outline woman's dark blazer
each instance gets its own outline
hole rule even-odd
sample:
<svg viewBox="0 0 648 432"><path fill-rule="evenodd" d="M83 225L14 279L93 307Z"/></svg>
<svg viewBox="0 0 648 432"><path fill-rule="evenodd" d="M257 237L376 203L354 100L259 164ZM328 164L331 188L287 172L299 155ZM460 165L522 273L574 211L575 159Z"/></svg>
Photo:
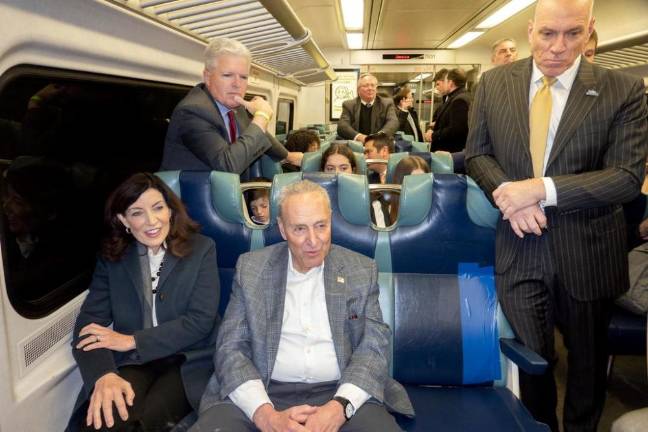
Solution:
<svg viewBox="0 0 648 432"><path fill-rule="evenodd" d="M409 122L407 121L408 113L412 115L413 120L415 124L419 142L423 142L424 138L419 125L419 120L417 112L414 108L409 108L407 112L397 108L397 115L399 119L399 130L406 134L414 136L414 132Z"/></svg>
<svg viewBox="0 0 648 432"><path fill-rule="evenodd" d="M125 365L140 364L177 354L184 355L186 359L180 368L188 401L194 409L198 408L200 399L213 370L213 356L219 321L218 312L220 294L219 279L215 246L210 238L195 233L190 239L192 252L182 259L166 253L159 281L156 305L158 326L144 329L143 324L144 297L138 249L135 243L130 245L121 260L114 263L99 257L88 294L83 304L75 327L73 341L73 355L79 367L84 384L75 406L75 412L91 395L97 379L109 372L117 372L117 368ZM105 326L112 324L115 331L135 337L136 349L123 353L102 348L86 352L75 348L80 330L90 322Z"/></svg>

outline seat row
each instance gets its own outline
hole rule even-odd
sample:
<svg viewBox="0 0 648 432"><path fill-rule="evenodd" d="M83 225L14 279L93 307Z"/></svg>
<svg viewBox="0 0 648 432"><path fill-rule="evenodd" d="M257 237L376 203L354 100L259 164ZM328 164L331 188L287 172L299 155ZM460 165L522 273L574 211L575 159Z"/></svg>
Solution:
<svg viewBox="0 0 648 432"><path fill-rule="evenodd" d="M181 197L192 217L202 225L202 232L216 241L221 282L221 306L224 310L229 296L236 260L241 253L282 241L277 224L277 198L282 186L305 178L319 184L330 194L332 212L332 242L376 259L379 269L380 301L383 317L392 329L392 375L405 386L417 412L414 420L398 419L405 431L475 431L488 430L511 431L547 431L546 427L535 422L506 384L515 371L503 355L513 358L529 373L543 371L547 362L513 341L512 333L497 304L493 273L494 251L494 226L498 214L471 179L453 174L426 174L406 177L402 186L399 218L393 227L381 230L372 226L369 213L370 197L366 176L346 174L337 175L314 172L298 172L274 176L270 194L271 220L267 226L254 225L246 218L238 175L219 172L163 172L158 174Z"/></svg>

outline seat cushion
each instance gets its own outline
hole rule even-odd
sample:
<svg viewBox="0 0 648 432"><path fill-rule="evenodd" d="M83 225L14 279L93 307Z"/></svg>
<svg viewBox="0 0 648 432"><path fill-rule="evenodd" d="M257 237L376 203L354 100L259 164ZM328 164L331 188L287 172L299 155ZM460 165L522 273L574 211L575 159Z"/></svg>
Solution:
<svg viewBox="0 0 648 432"><path fill-rule="evenodd" d="M505 432L521 431L534 432L542 432L549 431L548 426L536 422L522 404L507 388L497 387L462 387L458 388L422 387L407 385L405 387L416 411L416 416L413 420L397 415L397 422L406 432L469 432L473 431L478 432L490 431Z"/></svg>

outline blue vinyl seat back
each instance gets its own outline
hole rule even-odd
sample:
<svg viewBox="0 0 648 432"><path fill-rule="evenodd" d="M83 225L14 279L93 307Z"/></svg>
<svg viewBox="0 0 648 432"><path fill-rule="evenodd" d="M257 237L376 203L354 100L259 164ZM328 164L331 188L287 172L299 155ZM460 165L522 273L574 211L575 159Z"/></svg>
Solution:
<svg viewBox="0 0 648 432"><path fill-rule="evenodd" d="M390 234L390 246L392 262L392 273L405 273L457 274L460 263L476 263L482 266L494 266L495 225L499 213L492 207L476 184L468 177L451 174L425 174L405 177L401 190L399 212L394 228Z"/></svg>
<svg viewBox="0 0 648 432"><path fill-rule="evenodd" d="M432 173L439 174L444 174L453 173L453 161L450 153L442 151L433 152L425 151L410 151L406 152L399 152L391 154L388 161L387 174L387 183L393 183L393 175L396 167L402 159L408 156L418 156L424 159L428 164Z"/></svg>
<svg viewBox="0 0 648 432"><path fill-rule="evenodd" d="M446 274L394 273L393 278L395 314L393 332L393 377L402 384L426 385L490 385L501 376L497 319L497 302L492 267L480 267L475 264L462 264L457 274Z"/></svg>
<svg viewBox="0 0 648 432"><path fill-rule="evenodd" d="M326 148L320 148L320 150L316 152L305 153L302 160L301 171L306 172L316 172L320 171L322 155ZM356 161L356 174L366 174L367 170L366 159L364 153L354 152L354 154Z"/></svg>
<svg viewBox="0 0 648 432"><path fill-rule="evenodd" d="M337 175L318 172L294 172L274 177L271 193L271 214L269 225L264 231L264 242L266 246L283 241L277 223L279 191L286 185L303 179L312 181L323 187L327 192L331 201L332 219L332 242L372 258L374 257L377 239L377 232L372 229L369 208L370 201L366 176L353 174L343 174Z"/></svg>
<svg viewBox="0 0 648 432"><path fill-rule="evenodd" d="M239 176L235 174L215 171L158 172L158 174L180 196L186 207L190 217L200 224L201 233L213 239L216 244L219 271L221 295L219 307L219 313L223 314L228 303L236 263L240 254L250 251L252 236L254 228L246 221L243 206Z"/></svg>

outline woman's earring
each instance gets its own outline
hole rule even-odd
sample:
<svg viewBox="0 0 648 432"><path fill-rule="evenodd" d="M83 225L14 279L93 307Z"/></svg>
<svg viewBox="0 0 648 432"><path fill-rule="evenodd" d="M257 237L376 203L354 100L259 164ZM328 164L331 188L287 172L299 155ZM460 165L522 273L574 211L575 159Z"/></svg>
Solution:
<svg viewBox="0 0 648 432"><path fill-rule="evenodd" d="M131 229L129 227L125 227L125 230L127 234L131 234Z"/></svg>

